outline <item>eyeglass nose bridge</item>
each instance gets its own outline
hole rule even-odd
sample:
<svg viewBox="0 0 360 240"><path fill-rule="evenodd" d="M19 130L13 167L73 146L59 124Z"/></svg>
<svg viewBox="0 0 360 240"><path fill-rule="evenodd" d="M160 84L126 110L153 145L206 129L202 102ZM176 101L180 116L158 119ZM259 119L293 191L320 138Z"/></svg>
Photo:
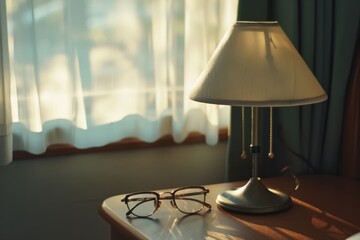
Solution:
<svg viewBox="0 0 360 240"><path fill-rule="evenodd" d="M170 200L170 203L173 208L178 208L175 202L174 201L174 196L172 192L162 192L161 194L160 192L161 199L165 199Z"/></svg>

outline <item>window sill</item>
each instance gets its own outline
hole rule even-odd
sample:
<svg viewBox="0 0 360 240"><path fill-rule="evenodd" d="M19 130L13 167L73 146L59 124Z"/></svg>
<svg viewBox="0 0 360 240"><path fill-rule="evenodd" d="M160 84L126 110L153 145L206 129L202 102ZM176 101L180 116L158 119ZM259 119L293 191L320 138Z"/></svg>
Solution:
<svg viewBox="0 0 360 240"><path fill-rule="evenodd" d="M201 143L205 142L205 138L202 134L193 132L181 143L175 143L171 135L167 135L152 143L147 143L135 138L127 138L117 142L106 145L101 147L97 147L84 149L78 149L71 145L67 144L60 144L49 146L47 150L43 153L38 155L29 153L25 151L13 151L13 160L17 160L49 157L69 155L102 152L124 150L138 149L158 147L173 146L177 144L188 144ZM219 142L225 142L228 138L228 129L220 129L219 132Z"/></svg>

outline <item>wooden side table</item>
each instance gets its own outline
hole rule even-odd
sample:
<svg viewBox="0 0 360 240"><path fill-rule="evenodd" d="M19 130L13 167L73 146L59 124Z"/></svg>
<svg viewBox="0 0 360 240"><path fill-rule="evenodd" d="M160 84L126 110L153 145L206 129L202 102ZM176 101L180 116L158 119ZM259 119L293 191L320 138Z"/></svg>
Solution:
<svg viewBox="0 0 360 240"><path fill-rule="evenodd" d="M207 196L207 201L213 206L211 211L196 215L185 215L172 207L168 201L163 201L160 209L150 218L126 218L127 209L124 203L120 201L124 195L111 197L105 200L99 210L101 215L111 226L111 239L193 239L197 240L202 239L262 239L319 239L323 240L332 239L344 239L360 231L360 182L334 176L314 175L300 176L300 188L291 194L293 202L291 209L279 213L262 215L253 215L228 212L217 206L215 200L218 194L222 191L239 187L247 182L238 182L208 185L210 192ZM291 178L282 177L278 178L263 179L264 185L288 193L294 188L294 182Z"/></svg>

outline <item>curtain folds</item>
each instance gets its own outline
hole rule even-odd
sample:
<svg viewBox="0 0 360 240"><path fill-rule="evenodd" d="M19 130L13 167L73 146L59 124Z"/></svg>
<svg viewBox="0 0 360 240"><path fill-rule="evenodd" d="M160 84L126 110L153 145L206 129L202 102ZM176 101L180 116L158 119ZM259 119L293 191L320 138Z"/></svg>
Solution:
<svg viewBox="0 0 360 240"><path fill-rule="evenodd" d="M0 166L8 164L12 159L12 122L10 100L10 75L9 60L7 38L7 31L6 10L5 1L0 0Z"/></svg>
<svg viewBox="0 0 360 240"><path fill-rule="evenodd" d="M166 134L172 134L175 141L179 142L185 139L188 133L195 131L205 134L208 144L216 144L219 128L226 127L228 123L229 108L198 103L188 100L188 94L194 82L204 67L225 31L236 19L237 0L184 0L180 1L164 0L149 1L137 0L111 0L99 2L94 0L18 1L7 0L8 19L11 72L11 96L13 123L13 144L15 150L25 150L36 154L44 152L49 144L68 143L80 148L100 146L129 137L135 137L148 142L154 141Z"/></svg>
<svg viewBox="0 0 360 240"><path fill-rule="evenodd" d="M341 171L342 175L356 179L360 180L360 43L358 38L356 53L353 62L352 75L347 87L345 110L343 126L342 146Z"/></svg>
<svg viewBox="0 0 360 240"><path fill-rule="evenodd" d="M260 164L260 172L263 176L279 174L282 167L290 166L295 173L315 172L336 174L340 173L339 166L343 115L347 82L351 72L351 62L353 58L357 37L360 15L360 1L323 0L313 1L308 0L304 1L296 0L291 1L281 0L264 1L260 0L251 1L247 0L239 0L239 20L277 20L280 24L326 91L329 97L326 102L309 106L289 108L280 108L274 109L274 148L276 159L273 161L267 160L267 148L268 143L266 130L269 123L264 122L263 158ZM240 161L239 146L241 146L240 129L233 126L240 124L241 111L237 108L231 108L231 128L228 157L228 179L233 180L246 177L249 171L249 161ZM266 117L266 108L263 113ZM263 7L258 9L259 4ZM236 173L234 169L238 169Z"/></svg>

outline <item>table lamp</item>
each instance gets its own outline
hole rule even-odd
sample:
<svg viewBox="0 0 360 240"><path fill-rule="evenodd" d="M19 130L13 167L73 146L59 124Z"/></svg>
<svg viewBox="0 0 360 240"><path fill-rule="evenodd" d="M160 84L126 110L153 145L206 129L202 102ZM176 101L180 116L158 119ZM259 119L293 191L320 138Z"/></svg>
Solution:
<svg viewBox="0 0 360 240"><path fill-rule="evenodd" d="M284 210L290 207L292 202L290 197L286 194L266 187L258 176L257 169L257 163L260 155L259 136L259 107L283 107L304 105L316 103L326 100L327 95L311 71L277 22L246 22L242 21L235 23L224 36L215 50L207 65L197 80L190 95L191 99L200 102L215 104L247 107L251 107L251 143L250 148L252 163L252 177L244 186L234 190L225 191L217 196L216 202L226 210L249 213L269 213Z"/></svg>

